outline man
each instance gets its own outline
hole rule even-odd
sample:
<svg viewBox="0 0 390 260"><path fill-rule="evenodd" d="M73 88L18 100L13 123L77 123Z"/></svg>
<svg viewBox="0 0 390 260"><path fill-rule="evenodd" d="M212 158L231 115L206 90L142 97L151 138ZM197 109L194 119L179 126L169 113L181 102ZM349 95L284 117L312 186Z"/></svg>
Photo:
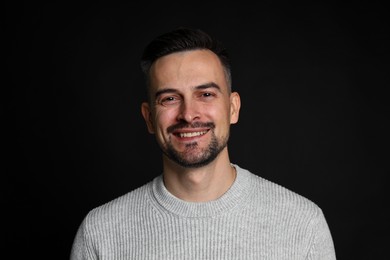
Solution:
<svg viewBox="0 0 390 260"><path fill-rule="evenodd" d="M336 259L331 234L321 209L311 201L276 184L270 182L230 162L227 146L230 124L235 124L239 119L240 99L238 93L231 91L231 77L228 56L221 44L202 31L185 28L180 28L155 38L145 49L141 64L146 77L149 101L142 104L141 110L149 132L154 134L162 151L163 163L163 173L147 184L91 211L83 221L76 236L72 250L71 259L248 259Z"/></svg>

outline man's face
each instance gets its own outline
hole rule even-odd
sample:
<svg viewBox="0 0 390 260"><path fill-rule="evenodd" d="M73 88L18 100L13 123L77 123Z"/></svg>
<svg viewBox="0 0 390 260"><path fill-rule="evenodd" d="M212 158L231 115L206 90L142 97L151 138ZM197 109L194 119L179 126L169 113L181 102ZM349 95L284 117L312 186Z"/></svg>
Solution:
<svg viewBox="0 0 390 260"><path fill-rule="evenodd" d="M199 167L207 164L215 159L226 147L229 136L230 124L237 123L240 104L238 93L230 93L223 68L218 58L213 52L206 50L195 50L170 54L155 61L150 69L150 104L143 103L142 112L147 124L149 132L154 134L165 156L183 167Z"/></svg>

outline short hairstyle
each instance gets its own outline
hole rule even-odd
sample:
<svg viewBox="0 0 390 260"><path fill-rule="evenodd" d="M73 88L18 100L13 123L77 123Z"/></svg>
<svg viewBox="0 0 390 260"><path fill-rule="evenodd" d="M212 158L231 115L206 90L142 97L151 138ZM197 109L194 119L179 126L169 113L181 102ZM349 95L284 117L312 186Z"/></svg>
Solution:
<svg viewBox="0 0 390 260"><path fill-rule="evenodd" d="M202 30L183 27L180 27L172 31L163 34L157 37L148 44L144 50L141 59L141 68L146 77L147 87L149 90L149 72L152 65L156 60L166 55L178 52L193 50L200 50L204 49L209 50L216 54L220 61L223 67L229 89L231 89L231 67L228 52L221 42L213 38Z"/></svg>

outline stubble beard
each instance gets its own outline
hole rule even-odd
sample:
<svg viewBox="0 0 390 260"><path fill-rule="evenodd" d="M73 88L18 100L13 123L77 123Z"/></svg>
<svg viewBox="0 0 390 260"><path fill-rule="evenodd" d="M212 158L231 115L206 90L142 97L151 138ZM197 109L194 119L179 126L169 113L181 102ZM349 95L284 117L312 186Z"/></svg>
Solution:
<svg viewBox="0 0 390 260"><path fill-rule="evenodd" d="M173 146L172 142L168 142L165 148L162 148L164 154L173 161L179 165L185 168L198 168L207 165L214 160L227 145L229 137L229 133L224 137L220 138L220 141L215 135L213 129L211 129L212 133L211 141L207 147L203 149L199 147L197 142L186 144L185 150L182 152L177 151Z"/></svg>

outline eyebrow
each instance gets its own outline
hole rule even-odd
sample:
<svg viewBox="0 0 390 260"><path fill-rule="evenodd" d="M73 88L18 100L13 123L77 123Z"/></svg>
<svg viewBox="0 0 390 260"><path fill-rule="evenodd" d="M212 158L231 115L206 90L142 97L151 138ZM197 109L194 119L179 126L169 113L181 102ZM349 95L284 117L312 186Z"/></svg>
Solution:
<svg viewBox="0 0 390 260"><path fill-rule="evenodd" d="M221 91L221 89L216 83L212 82L204 84L194 87L196 88L194 89L203 89L214 88L218 90L219 91Z"/></svg>
<svg viewBox="0 0 390 260"><path fill-rule="evenodd" d="M210 82L210 83L203 84L198 86L195 86L194 89L199 90L207 89L210 88L214 88L221 92L221 88L215 83L214 82ZM156 92L155 94L155 98L156 98L163 94L168 93L178 93L178 91L177 89L169 88L165 88L167 89L162 89Z"/></svg>

